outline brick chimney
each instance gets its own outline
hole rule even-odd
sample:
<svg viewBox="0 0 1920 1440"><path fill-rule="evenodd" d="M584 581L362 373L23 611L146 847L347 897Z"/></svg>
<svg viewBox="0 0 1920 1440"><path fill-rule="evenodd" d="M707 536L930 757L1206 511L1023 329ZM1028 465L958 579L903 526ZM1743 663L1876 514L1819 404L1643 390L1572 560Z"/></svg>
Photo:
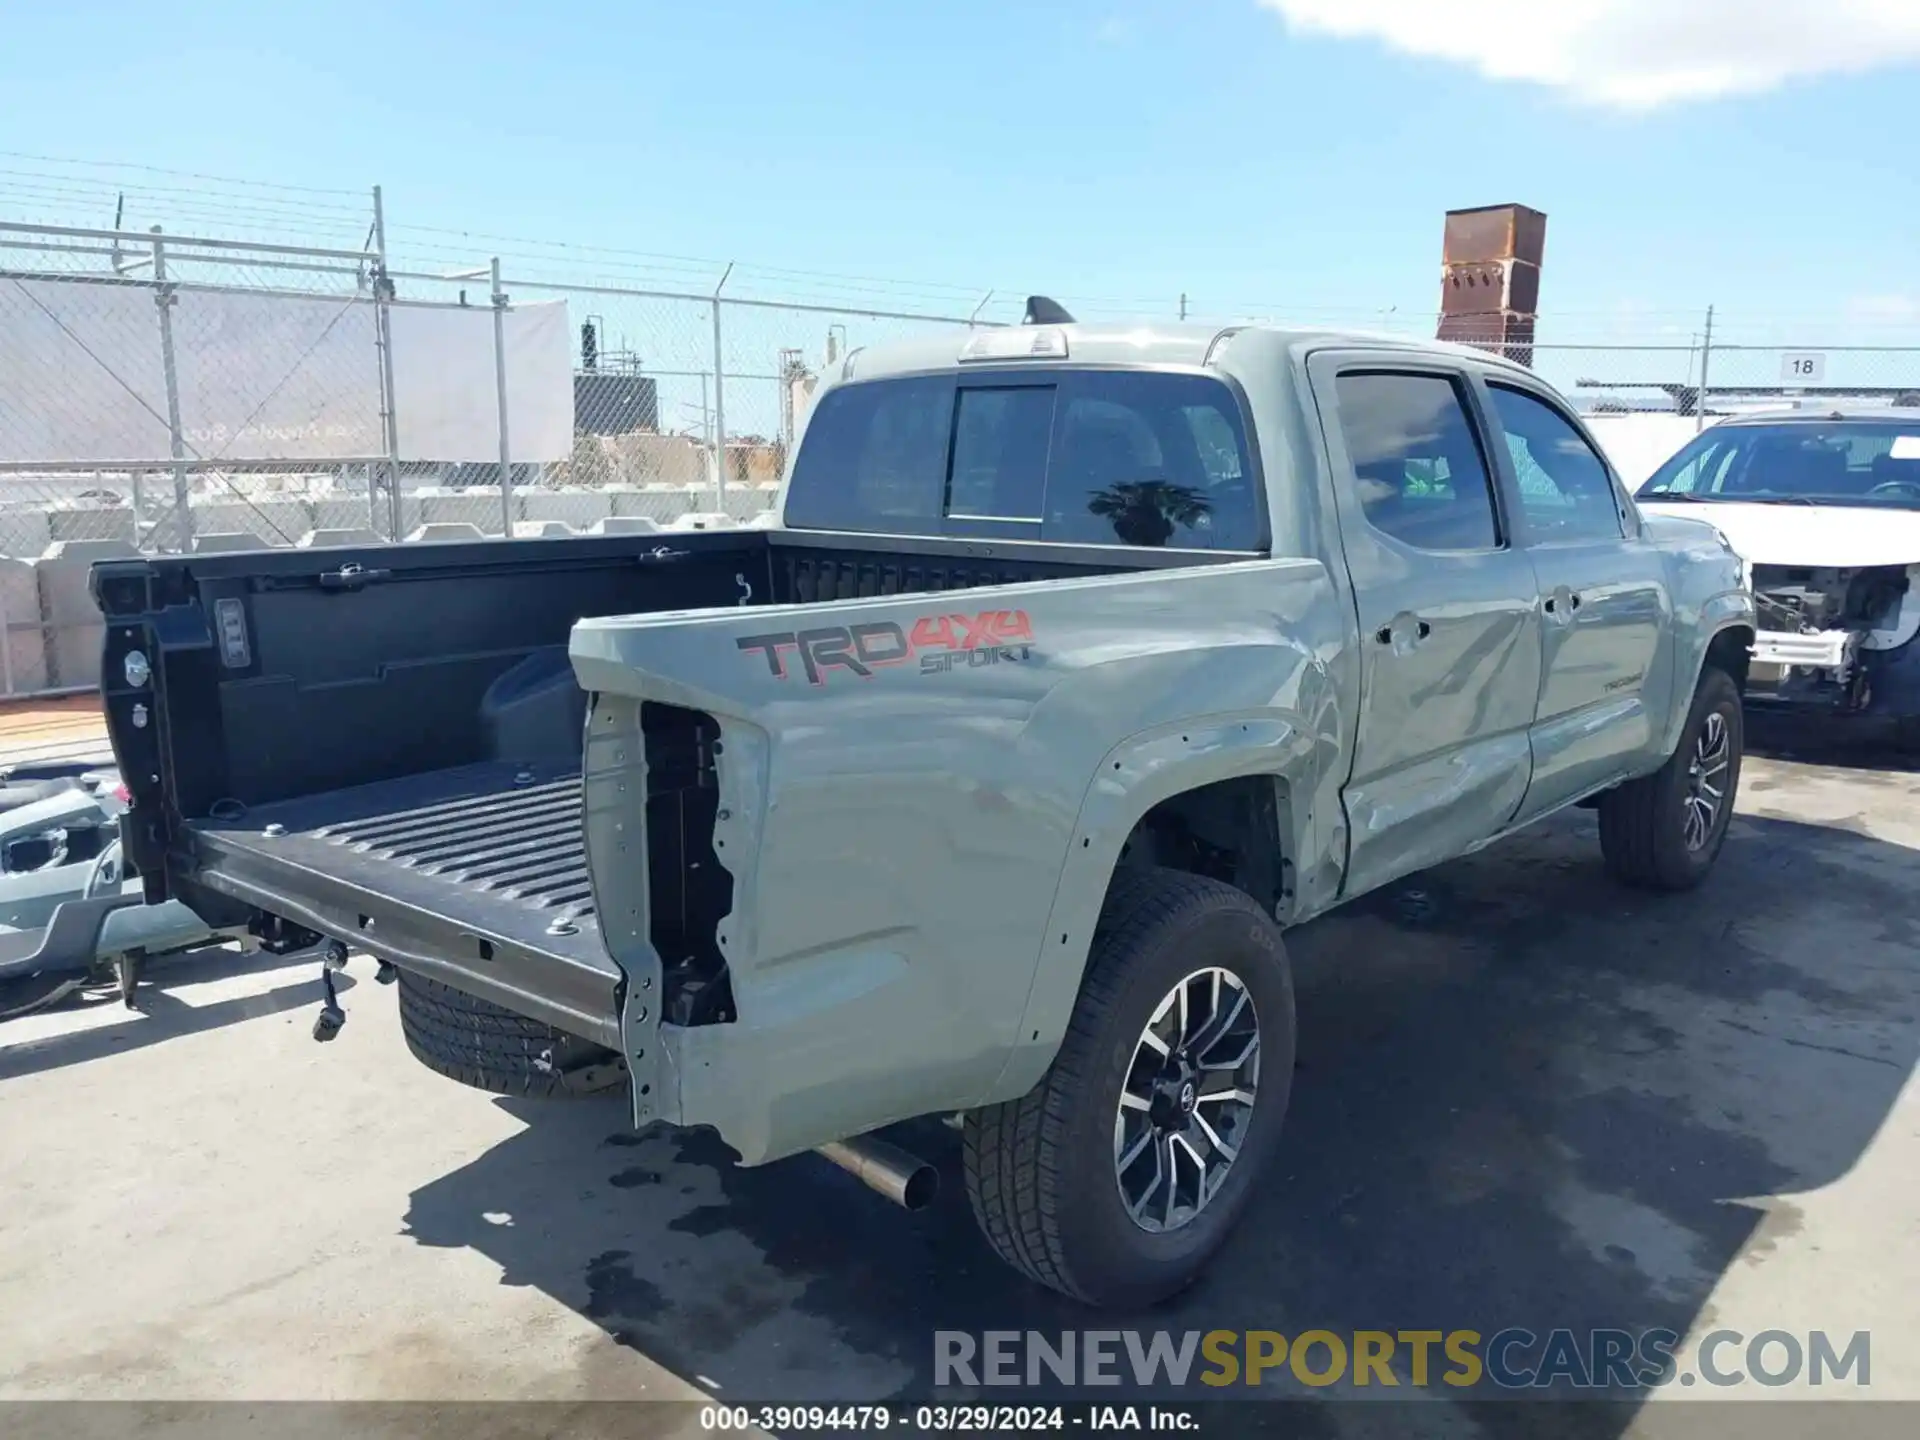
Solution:
<svg viewBox="0 0 1920 1440"><path fill-rule="evenodd" d="M1443 247L1443 276L1438 337L1494 351L1531 366L1546 223L1545 213L1511 204L1451 211L1446 214Z"/></svg>

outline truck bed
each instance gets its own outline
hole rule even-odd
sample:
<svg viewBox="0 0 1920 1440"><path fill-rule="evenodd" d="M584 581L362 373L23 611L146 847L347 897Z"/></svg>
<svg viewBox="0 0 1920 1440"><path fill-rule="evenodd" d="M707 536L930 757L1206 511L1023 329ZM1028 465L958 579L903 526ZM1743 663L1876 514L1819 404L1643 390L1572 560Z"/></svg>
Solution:
<svg viewBox="0 0 1920 1440"><path fill-rule="evenodd" d="M199 858L197 881L211 889L325 935L367 941L378 954L471 989L475 965L499 979L491 999L548 1010L540 1018L603 1043L618 1044L612 997L620 975L601 944L582 840L580 774L570 765L491 761L267 804L236 818L188 822ZM539 998L515 983L519 967L531 960L543 969Z"/></svg>
<svg viewBox="0 0 1920 1440"><path fill-rule="evenodd" d="M1017 545L785 531L721 531L685 534L223 554L102 562L92 582L109 627L102 675L108 726L134 801L124 840L152 903L177 897L219 928L278 923L345 943L589 1039L616 1044L619 971L601 943L583 848L580 770L586 704L566 652L574 624L593 617L923 593L1207 563L1209 556L1116 547ZM650 738L649 844L659 883L690 908L711 907L697 832L711 827L711 780L700 778L699 738L683 713ZM152 665L151 682L125 678L135 652Z"/></svg>

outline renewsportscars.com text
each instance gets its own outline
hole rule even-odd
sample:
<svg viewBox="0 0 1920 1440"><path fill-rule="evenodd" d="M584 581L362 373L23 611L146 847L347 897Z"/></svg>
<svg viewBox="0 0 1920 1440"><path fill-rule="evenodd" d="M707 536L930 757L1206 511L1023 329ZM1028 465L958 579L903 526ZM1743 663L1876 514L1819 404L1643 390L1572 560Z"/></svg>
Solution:
<svg viewBox="0 0 1920 1440"><path fill-rule="evenodd" d="M1473 1330L1332 1331L1319 1328L1290 1334L1276 1331L939 1331L934 1334L935 1386L1255 1386L1268 1377L1315 1387L1495 1387L1514 1390L1633 1390L1667 1386L1871 1385L1871 1333L1714 1330L1701 1339L1692 1361L1683 1367L1674 1357L1682 1338L1670 1329L1547 1330L1512 1327L1487 1334Z"/></svg>

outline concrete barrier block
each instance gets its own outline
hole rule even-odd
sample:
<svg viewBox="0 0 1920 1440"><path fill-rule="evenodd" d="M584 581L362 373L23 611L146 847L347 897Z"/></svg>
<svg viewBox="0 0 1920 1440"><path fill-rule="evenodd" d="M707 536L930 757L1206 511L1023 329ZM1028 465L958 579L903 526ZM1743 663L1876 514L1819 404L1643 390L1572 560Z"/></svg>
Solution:
<svg viewBox="0 0 1920 1440"><path fill-rule="evenodd" d="M419 525L459 524L468 525L485 534L500 535L504 529L499 495L487 492L420 494Z"/></svg>
<svg viewBox="0 0 1920 1440"><path fill-rule="evenodd" d="M49 543L104 541L121 541L131 544L135 538L135 523L133 510L124 507L82 507L49 510L46 515L49 533Z"/></svg>
<svg viewBox="0 0 1920 1440"><path fill-rule="evenodd" d="M520 520L515 522L514 531L515 538L560 538L573 536L578 533L570 526L557 520Z"/></svg>
<svg viewBox="0 0 1920 1440"><path fill-rule="evenodd" d="M307 506L300 501L274 498L246 501L235 499L214 499L194 504L191 510L195 535L251 533L260 536L265 546L291 545L312 523Z"/></svg>
<svg viewBox="0 0 1920 1440"><path fill-rule="evenodd" d="M302 535L297 543L301 548L320 548L361 547L385 543L384 538L370 528L338 527L312 529Z"/></svg>
<svg viewBox="0 0 1920 1440"><path fill-rule="evenodd" d="M0 692L12 695L26 694L49 688L47 638L42 620L37 564L32 560L9 557L0 559Z"/></svg>
<svg viewBox="0 0 1920 1440"><path fill-rule="evenodd" d="M648 533L660 533L662 528L657 521L645 516L610 516L596 522L591 529L591 533L602 535Z"/></svg>
<svg viewBox="0 0 1920 1440"><path fill-rule="evenodd" d="M408 542L440 543L477 541L489 538L477 525L455 522L435 522L420 525L406 536Z"/></svg>
<svg viewBox="0 0 1920 1440"><path fill-rule="evenodd" d="M685 514L703 509L707 492L699 489L680 487L659 487L616 495L615 515L643 515L665 523L673 521Z"/></svg>
<svg viewBox="0 0 1920 1440"><path fill-rule="evenodd" d="M0 513L0 555L30 561L39 557L53 541L48 513L43 510L11 509Z"/></svg>
<svg viewBox="0 0 1920 1440"><path fill-rule="evenodd" d="M191 546L193 553L206 553L259 550L273 547L258 535L250 532L196 533Z"/></svg>
<svg viewBox="0 0 1920 1440"><path fill-rule="evenodd" d="M669 522L666 529L674 531L739 528L733 517L723 512L697 511L684 514Z"/></svg>
<svg viewBox="0 0 1920 1440"><path fill-rule="evenodd" d="M327 498L307 502L308 530L341 530L369 527L371 512L365 499L355 501L339 498Z"/></svg>
<svg viewBox="0 0 1920 1440"><path fill-rule="evenodd" d="M724 499L723 508L726 513L740 520L745 520L768 509L778 497L777 487L756 487L730 487Z"/></svg>
<svg viewBox="0 0 1920 1440"><path fill-rule="evenodd" d="M105 626L88 588L90 571L95 560L136 557L139 553L131 543L115 540L56 541L36 565L41 615L45 626L48 652L47 685L55 688L97 686Z"/></svg>
<svg viewBox="0 0 1920 1440"><path fill-rule="evenodd" d="M561 522L577 530L585 530L598 520L614 513L612 500L606 492L588 490L560 491L532 490L519 494L520 510L523 519L530 522Z"/></svg>

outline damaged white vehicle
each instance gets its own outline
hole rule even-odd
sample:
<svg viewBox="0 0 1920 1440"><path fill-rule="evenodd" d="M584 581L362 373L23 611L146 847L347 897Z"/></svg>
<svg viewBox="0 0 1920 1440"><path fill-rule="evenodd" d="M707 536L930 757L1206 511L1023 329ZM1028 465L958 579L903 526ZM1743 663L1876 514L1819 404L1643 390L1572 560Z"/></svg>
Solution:
<svg viewBox="0 0 1920 1440"><path fill-rule="evenodd" d="M1920 409L1825 409L1760 413L1724 420L1697 436L1657 470L1636 492L1636 502L1648 513L1683 514L1712 521L1744 560L1756 603L1758 627L1746 693L1750 706L1887 717L1909 735L1920 734L1920 451Z"/></svg>

